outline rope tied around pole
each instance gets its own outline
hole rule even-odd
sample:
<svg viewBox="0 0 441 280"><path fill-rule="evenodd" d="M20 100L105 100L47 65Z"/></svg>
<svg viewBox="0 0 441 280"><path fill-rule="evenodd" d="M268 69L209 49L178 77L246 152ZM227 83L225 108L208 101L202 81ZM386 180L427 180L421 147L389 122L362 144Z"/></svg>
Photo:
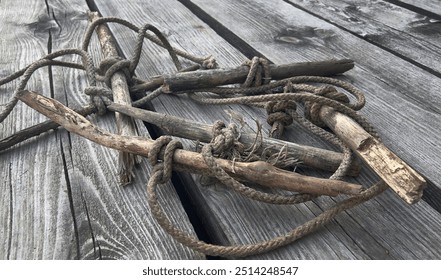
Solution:
<svg viewBox="0 0 441 280"><path fill-rule="evenodd" d="M321 213L316 217L308 221L286 233L268 240L258 242L254 244L224 246L220 245L210 244L200 240L186 232L181 230L169 220L166 214L160 204L157 194L158 185L163 184L171 178L173 152L183 146L177 141L171 140L171 137L160 137L155 142L155 147L149 154L149 159L155 166L147 185L148 202L152 215L165 231L169 234L177 241L188 247L207 255L213 256L232 257L243 257L267 252L285 246L318 229L331 220L337 215L342 212L358 205L378 195L388 188L384 182L379 183L364 191L360 195L348 198ZM217 178L225 183L231 183L231 180L235 181L231 186L242 194L254 199L259 200L254 195L259 192L245 186L231 178L224 180L218 173L225 173L222 168L216 166L214 158L212 154L215 144L211 143L204 146L202 154L213 173ZM297 204L303 202L310 200L314 196L301 194L296 197ZM164 157L161 163L157 164L159 154L164 150Z"/></svg>
<svg viewBox="0 0 441 280"><path fill-rule="evenodd" d="M348 83L331 78L310 76L293 77L277 81L271 81L269 61L263 58L254 57L243 64L249 67L248 75L239 88L218 87L207 89L198 89L186 91L195 100L203 104L241 104L265 108L268 116L266 121L272 126L270 137L281 138L285 127L297 122L311 132L339 147L343 152L343 160L337 170L330 178L338 180L344 177L351 164L352 158L350 150L339 138L320 127L324 124L318 116L321 106L328 106L351 117L377 139L378 135L368 121L356 112L364 106L365 101L363 93ZM122 71L130 84L147 82L133 76L139 62L145 38L167 50L177 70L181 72L199 69L213 69L218 66L214 56L197 57L171 46L166 37L154 26L147 24L139 28L122 19L110 17L96 20L90 24L85 35L81 49L67 49L52 53L9 76L0 80L0 86L21 77L19 85L8 102L0 113L0 124L9 115L18 102L17 94L24 89L33 73L39 68L49 66L59 66L85 70L88 84L83 93L90 96L90 109L86 115L97 112L100 116L106 113L106 107L112 101L111 78L116 72ZM383 192L388 187L383 183L377 184L357 195L342 201L311 220L281 236L254 244L225 246L207 244L181 231L169 221L159 203L156 192L158 185L166 182L172 177L173 155L177 149L182 149L182 144L168 136L160 136L149 152L148 159L154 168L147 185L148 202L153 215L160 225L174 238L183 244L208 255L231 257L239 257L266 252L288 244L310 233L331 220L337 214L361 203ZM233 123L227 126L218 120L213 126L213 138L211 142L203 146L201 153L205 163L209 166L211 174L226 186L248 198L266 203L279 204L297 204L312 200L318 196L305 193L298 193L283 195L263 192L239 182L218 165L215 158L224 158L234 160L231 169L234 177L234 161L250 161L265 160L276 166L284 156L283 148L278 154L267 155L265 150L258 156L260 126L254 144L248 148L239 141L241 131ZM102 60L97 69L94 65L92 58L87 51L92 34L97 26L105 23L115 23L123 25L137 33L137 40L130 59L115 56ZM166 92L178 94L182 92L168 92L163 84L154 88L142 98L134 102L132 106L139 107ZM81 57L81 63L59 61L55 59L72 53ZM177 56L183 57L197 64L184 69ZM339 87L355 97L356 101L351 104L347 95L338 91L335 87ZM219 95L223 98L199 96L197 92L210 92ZM305 115L296 112L303 103ZM104 82L105 86L99 86L97 82ZM315 86L321 82L323 86Z"/></svg>

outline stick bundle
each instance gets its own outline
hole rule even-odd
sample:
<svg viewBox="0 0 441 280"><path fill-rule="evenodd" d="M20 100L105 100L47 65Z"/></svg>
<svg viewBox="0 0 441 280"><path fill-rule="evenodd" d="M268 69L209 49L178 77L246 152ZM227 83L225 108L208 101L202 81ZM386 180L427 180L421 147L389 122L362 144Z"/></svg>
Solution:
<svg viewBox="0 0 441 280"><path fill-rule="evenodd" d="M95 126L84 117L55 100L30 91L23 91L19 93L18 98L32 108L43 114L69 131L84 137L92 141L104 146L122 151L128 152L146 157L152 145L153 140L142 137L118 135L109 133ZM362 186L341 181L322 179L304 176L276 168L269 164L261 161L248 163L240 162L234 163L234 173L232 169L233 162L222 159L215 159L221 168L234 177L238 177L268 187L313 194L335 196L341 193L352 195L361 194ZM174 155L174 167L178 170L191 170L196 173L205 174L210 174L210 170L203 158L201 154L182 150L177 150Z"/></svg>

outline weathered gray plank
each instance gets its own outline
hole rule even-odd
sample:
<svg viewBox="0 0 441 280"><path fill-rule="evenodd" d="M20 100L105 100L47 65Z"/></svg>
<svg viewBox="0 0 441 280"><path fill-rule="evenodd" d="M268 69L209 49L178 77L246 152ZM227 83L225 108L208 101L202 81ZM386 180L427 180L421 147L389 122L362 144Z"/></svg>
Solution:
<svg viewBox="0 0 441 280"><path fill-rule="evenodd" d="M2 184L1 212L2 224L1 238L2 242L1 258L48 259L97 259L199 259L205 257L180 245L166 235L154 221L147 204L145 186L151 170L145 161L136 170L136 183L125 188L119 187L117 175L117 152L108 150L62 130L49 134L0 155L2 175L5 180ZM9 59L5 64L22 67L43 55L45 51L80 46L87 25L86 2L71 0L68 4L55 0L51 1L40 1L35 9L25 10L36 14L29 15L30 25L25 22L20 24L16 11L24 4L17 2L15 10L11 9L9 14L1 18L13 19L3 32L10 35L5 42L5 46L9 45L14 49L6 56L1 56ZM52 68L53 93L50 88L48 71L41 71L35 80L33 90L50 94L70 105L77 106L89 102L80 92L87 84L81 71ZM172 184L167 184L161 191L161 196L172 202L167 208L172 220L178 220L185 231L194 232ZM16 127L14 121L3 124L8 128L2 138L19 129L41 121L42 117L25 107L13 116L22 123ZM115 130L115 119L110 115L101 119L92 118L108 130ZM139 122L139 131L148 137L147 129ZM13 57L27 55L18 65ZM24 32L11 31L15 25L19 26ZM99 58L98 43L92 52ZM12 85L0 90L7 92L12 91ZM12 45L14 41L22 42L17 46ZM22 49L27 52L13 53ZM8 69L2 76L13 71ZM27 116L36 118L32 122ZM11 3L3 3L10 8ZM28 55L29 50L35 50Z"/></svg>
<svg viewBox="0 0 441 280"><path fill-rule="evenodd" d="M296 225L318 214L323 204L308 203L297 207L291 206L276 206L248 201L220 187L197 187L199 179L182 173L181 177L199 210L200 214L209 228L209 232L216 241L224 244L235 243L247 243L269 238L287 231ZM174 1L157 1L147 7L134 1L129 5L109 5L96 1L100 11L105 15L116 15L133 21L138 25L153 21L159 24L173 42L188 50L201 55L213 53L220 62L221 66L235 66L245 58L216 35L213 31ZM386 251L393 251L388 242L376 240L358 221L347 214L343 214L336 221L317 233L303 239L297 243L269 254L258 256L258 258L404 258L414 255L406 251L388 255ZM156 110L196 120L210 122L216 119L229 120L223 109L233 109L241 113L251 125L253 117L263 118L261 111L233 106L221 109L211 106L201 107L184 99L167 96L162 96L152 103ZM138 73L141 77L154 75L173 70L166 54L149 45L144 48L147 55L143 57ZM128 56L135 37L119 32L122 28L110 26L118 35L118 40ZM383 219L379 214L378 226L385 229L393 219L390 215ZM309 137L300 136L291 131L290 138L310 143ZM367 205L364 211L372 211Z"/></svg>
<svg viewBox="0 0 441 280"><path fill-rule="evenodd" d="M367 41L372 42L397 54L429 70L435 71L439 74L441 71L441 40L439 35L441 34L441 22L428 18L425 16L398 6L392 4L385 1L355 1L351 0L337 1L325 1L315 0L311 1L289 0L293 5L310 13L319 16L336 25L362 37Z"/></svg>
<svg viewBox="0 0 441 280"><path fill-rule="evenodd" d="M16 148L0 153L0 229L0 259L66 259L75 258L76 252L74 243L75 239L68 195L66 191L66 179L64 175L60 146L60 137L55 133L42 135L34 139L27 141ZM1 77L7 75L25 66L48 52L49 29L56 23L47 15L47 8L44 1L0 1L0 31L2 35L0 41L0 53ZM22 104L18 104L11 114L0 126L0 138L10 135L16 131L45 120L41 115ZM50 86L47 69L41 69L29 83L29 88L50 95ZM5 103L10 97L18 83L14 82L5 86L0 87L0 104ZM24 4L27 8L23 9Z"/></svg>
<svg viewBox="0 0 441 280"><path fill-rule="evenodd" d="M238 1L221 1L216 5L221 5L222 9L206 1L194 0L197 6L250 45L276 63L288 60L307 60L328 59L333 56L354 58L358 66L348 74L348 79L367 93L368 103L363 112L377 126L387 145L401 157L406 160L439 185L440 181L439 170L431 165L440 165L436 155L440 153L433 144L440 141L436 131L440 124L433 119L439 117L439 111L430 104L439 104L441 100L435 93L439 91L441 82L438 78L364 41L282 1L256 1L252 4ZM439 243L440 234L430 235L429 240L411 239L407 236L426 236L426 230L436 233L441 226L438 221L440 214L423 202L414 207L409 207L405 205L389 193L347 212L347 218L342 215L336 220L358 245L366 249L372 246L387 248L387 256L393 258L438 258L441 248L431 245ZM357 236L357 231L372 236L375 243L366 246ZM367 173L361 178L361 182L373 181ZM356 224L355 229L344 225L350 220ZM383 258L384 256L367 253L372 258ZM386 234L391 230L395 231L393 236ZM323 201L317 205L325 206ZM426 99L420 98L421 93Z"/></svg>
<svg viewBox="0 0 441 280"><path fill-rule="evenodd" d="M436 94L441 88L441 80L417 67L355 37L286 3L278 2L270 2L279 10L284 11L280 15L258 20L255 14L263 13L263 8L242 3L236 4L224 3L228 9L234 16L230 16L226 13L214 13L215 7L210 8L208 4L204 5L198 1L194 1L221 22L235 32L261 52L270 53L276 50L280 53L287 53L283 60L326 59L334 56L355 58L357 67L346 75L354 84L366 92L368 102L363 112L379 129L385 141L397 154L417 168L424 175L437 184L441 181L440 163L436 155L441 152L434 144L441 140L437 132L441 125L437 120L440 113L438 107L441 102L441 98ZM254 16L243 16L241 22L236 18L243 12ZM274 62L281 62L281 58L277 59L274 54ZM264 6L269 9L269 4Z"/></svg>
<svg viewBox="0 0 441 280"><path fill-rule="evenodd" d="M407 0L387 0L392 3L397 3L402 5L406 5L409 9L414 10L413 6L414 7L433 13L441 16L441 3L437 0L421 0L417 1Z"/></svg>

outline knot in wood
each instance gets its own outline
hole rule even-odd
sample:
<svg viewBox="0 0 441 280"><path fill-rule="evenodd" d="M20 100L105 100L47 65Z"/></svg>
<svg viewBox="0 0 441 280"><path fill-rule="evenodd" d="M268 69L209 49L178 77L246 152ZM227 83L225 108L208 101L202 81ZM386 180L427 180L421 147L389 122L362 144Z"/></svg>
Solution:
<svg viewBox="0 0 441 280"><path fill-rule="evenodd" d="M320 127L325 127L326 125L321 119L319 114L322 106L327 105L322 102L305 102L305 114L306 118L316 125ZM320 96L321 96L340 102L344 104L349 104L350 101L347 95L338 91L334 87L330 86L321 86L315 90L314 94Z"/></svg>
<svg viewBox="0 0 441 280"><path fill-rule="evenodd" d="M293 119L290 113L288 112L291 110L296 110L296 104L294 101L288 100L290 101L272 101L267 103L265 107L268 115L267 120L268 124L272 125L276 122L281 122L284 126L288 126L293 123Z"/></svg>

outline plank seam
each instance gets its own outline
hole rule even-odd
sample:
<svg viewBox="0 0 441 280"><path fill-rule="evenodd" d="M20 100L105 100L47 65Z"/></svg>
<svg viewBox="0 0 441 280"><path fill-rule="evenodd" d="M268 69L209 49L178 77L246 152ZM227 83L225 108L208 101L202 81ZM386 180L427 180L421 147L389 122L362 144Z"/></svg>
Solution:
<svg viewBox="0 0 441 280"><path fill-rule="evenodd" d="M397 6L407 9L411 11L437 20L441 20L441 15L438 14L419 7L415 6L411 4L402 2L397 0L383 0Z"/></svg>
<svg viewBox="0 0 441 280"><path fill-rule="evenodd" d="M319 19L324 21L362 40L382 49L383 50L390 53L395 56L414 65L435 76L441 79L441 73L412 59L401 54L395 51L372 40L369 40L369 37L364 37L334 22L329 20L326 18L307 9L306 9L299 5L294 3L289 0L281 0L284 2Z"/></svg>
<svg viewBox="0 0 441 280"><path fill-rule="evenodd" d="M8 244L7 251L7 255L6 259L9 260L12 246L12 238L13 218L13 204L14 206L13 199L13 193L12 174L12 163L10 163L9 166L9 175L8 173L9 181L9 193L10 191L9 198L9 224Z"/></svg>
<svg viewBox="0 0 441 280"><path fill-rule="evenodd" d="M66 157L64 152L63 145L61 137L59 139L61 154L63 164L63 168L66 182L66 186L69 203L73 224L74 233L75 237L76 245L76 251L77 259L80 259L80 251L79 232L78 227L76 219L76 214L73 199L72 188L69 175L69 170L68 172ZM58 134L58 130L54 133ZM68 134L70 134L69 131Z"/></svg>
<svg viewBox="0 0 441 280"><path fill-rule="evenodd" d="M250 59L255 56L267 59L271 64L272 62L261 53L254 48L221 23L195 4L190 1L192 0L177 0L189 10L197 17L206 24L212 29L221 37L231 45L242 53L248 58Z"/></svg>

